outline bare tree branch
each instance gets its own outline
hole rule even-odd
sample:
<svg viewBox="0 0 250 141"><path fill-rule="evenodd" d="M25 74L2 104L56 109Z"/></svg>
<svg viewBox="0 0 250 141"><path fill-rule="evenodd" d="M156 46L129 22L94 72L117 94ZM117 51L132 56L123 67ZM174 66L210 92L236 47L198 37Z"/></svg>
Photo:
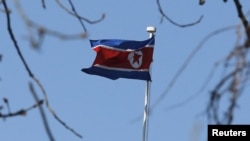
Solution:
<svg viewBox="0 0 250 141"><path fill-rule="evenodd" d="M216 63L214 66L207 77L207 78L201 88L195 93L186 99L181 102L167 107L166 110L174 110L174 109L182 107L190 102L196 98L200 95L202 94L202 93L205 89L208 84L212 78L214 74L215 70L218 65Z"/></svg>
<svg viewBox="0 0 250 141"><path fill-rule="evenodd" d="M199 0L199 4L201 5L205 4L205 0Z"/></svg>
<svg viewBox="0 0 250 141"><path fill-rule="evenodd" d="M105 14L103 13L100 19L96 20L93 21L79 15L75 12L70 11L70 10L63 5L60 0L55 0L59 6L63 9L69 14L82 20L90 24L94 24L100 22L105 18Z"/></svg>
<svg viewBox="0 0 250 141"><path fill-rule="evenodd" d="M227 75L222 78L212 91L211 94L210 101L207 107L207 112L208 118L213 120L218 124L231 124L233 121L233 116L234 110L238 105L237 106L237 101L244 88L247 76L246 76L249 71L249 65L248 67L249 62L247 62L248 48L247 48L243 45L239 45L239 42L241 38L240 28L237 28L237 35L238 39L237 39L235 48L228 54L225 60L225 64L224 67L225 69L229 67L229 60L230 61L234 61L232 65L230 65L230 67L233 66L233 70L230 71ZM220 115L221 112L219 111L221 106L220 104L221 100L225 94L229 94L230 96L230 100L229 105L226 110L224 114L222 114L222 119Z"/></svg>
<svg viewBox="0 0 250 141"><path fill-rule="evenodd" d="M73 35L71 35L63 33L53 30L47 28L43 26L38 24L31 20L27 17L19 2L19 0L14 0L14 3L17 10L21 17L25 23L26 27L29 32L29 40L32 47L36 48L36 49L40 47L42 43L45 36L46 35L44 34L49 35L65 40L79 39L83 39L87 37L87 33L86 32ZM36 41L34 34L34 30L33 30L34 28L38 38Z"/></svg>
<svg viewBox="0 0 250 141"><path fill-rule="evenodd" d="M214 31L206 36L198 45L189 55L185 61L178 70L174 76L171 80L169 84L165 90L163 92L158 98L154 104L152 105L152 109L158 105L165 97L169 92L182 73L186 68L190 62L200 49L202 48L206 41L207 41L212 37L223 32L227 31L231 29L235 29L237 27L235 26L230 26L220 29Z"/></svg>
<svg viewBox="0 0 250 141"><path fill-rule="evenodd" d="M248 47L250 46L250 27L246 18L242 11L242 6L239 0L234 0L235 5L238 13L238 15L245 29L245 33L246 33L248 39L245 44L247 48Z"/></svg>
<svg viewBox="0 0 250 141"><path fill-rule="evenodd" d="M216 86L211 93L210 102L207 109L208 111L208 116L213 118L215 120L216 124L222 124L222 122L219 118L218 113L219 106L219 102L222 97L223 92L219 92L219 91L226 82L238 73L242 71L243 69L244 68L240 68L233 71L227 75L222 79L221 80ZM234 107L235 107L236 99L238 97L234 97L234 100L232 100L232 104L229 108L229 113L231 113L232 114L227 114L225 117L227 116L228 118L227 124L230 124L232 121L232 116L233 116L232 112ZM209 112L210 110L211 108L211 112Z"/></svg>
<svg viewBox="0 0 250 141"><path fill-rule="evenodd" d="M38 107L40 112L40 114L42 118L43 124L45 128L45 130L50 140L51 141L55 141L55 140L49 126L46 116L42 107L42 106L39 105ZM39 102L39 99L37 94L34 89L33 85L30 81L29 86L29 88L32 94L32 95L37 103Z"/></svg>
<svg viewBox="0 0 250 141"><path fill-rule="evenodd" d="M8 8L5 0L2 0L6 13L7 25L8 32L13 43L14 43L14 47L15 47L19 57L20 57L20 58L22 62L25 67L26 70L31 78L35 77L34 76L26 62L20 50L16 39L15 38L13 31L12 33L11 23L10 16L10 12L8 12L9 10Z"/></svg>
<svg viewBox="0 0 250 141"><path fill-rule="evenodd" d="M151 107L150 111L149 116L153 113L153 111L161 102L166 96L175 84L178 79L183 72L186 68L190 62L197 53L209 39L216 35L229 30L237 28L237 26L227 26L229 27L222 28L214 31L209 34L203 38L196 48L192 51L181 66L176 73L169 83L166 88L160 95L156 100L155 103L152 104ZM173 110L170 108L177 108L184 105L190 101L191 101L193 97L198 95L198 93L202 91L205 87L208 82L209 82L209 78L208 78L205 83L199 91L193 95L189 97L185 100L179 103L166 108L166 110ZM131 123L133 123L140 120L143 114L138 115L135 119L131 120ZM211 76L213 72L213 70L210 75L208 76Z"/></svg>
<svg viewBox="0 0 250 141"><path fill-rule="evenodd" d="M42 6L45 10L46 8L45 0L41 0L42 4Z"/></svg>
<svg viewBox="0 0 250 141"><path fill-rule="evenodd" d="M43 104L43 100L37 100L39 101L35 104L25 109L21 109L15 112L8 111L8 113L7 114L3 114L0 112L0 118L6 119L7 118L18 116L24 116L31 110ZM1 106L0 110L3 108Z"/></svg>
<svg viewBox="0 0 250 141"><path fill-rule="evenodd" d="M45 102L48 109L57 121L60 123L67 129L73 133L77 136L81 138L82 138L82 136L71 128L64 122L60 119L51 107L48 101L47 93L46 92L43 86L40 82L33 74L25 60L21 52L18 44L15 37L11 27L10 13L8 12L6 12L7 26L8 32L12 41L13 42L19 56L22 62L25 67L25 68L29 75L29 77L33 79L42 91L43 94L45 98ZM5 0L2 0L4 7L5 10L8 11L8 7Z"/></svg>
<svg viewBox="0 0 250 141"><path fill-rule="evenodd" d="M200 23L203 17L202 15L197 21L191 23L185 24L181 24L177 23L167 16L164 12L161 6L160 1L161 0L157 0L157 4L158 8L159 11L162 16L163 17L167 19L168 21L174 25L182 28L192 26L197 24Z"/></svg>
<svg viewBox="0 0 250 141"><path fill-rule="evenodd" d="M71 0L68 0L72 9L73 12L77 15L79 14L77 12L74 5ZM80 23L83 28L84 32L87 32L87 29L84 24L80 17L77 17L77 19L78 19Z"/></svg>

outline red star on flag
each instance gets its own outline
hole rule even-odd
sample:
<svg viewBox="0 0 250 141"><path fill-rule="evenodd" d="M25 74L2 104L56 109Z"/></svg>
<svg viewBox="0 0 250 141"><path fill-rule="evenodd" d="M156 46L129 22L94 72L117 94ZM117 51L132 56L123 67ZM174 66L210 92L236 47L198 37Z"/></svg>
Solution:
<svg viewBox="0 0 250 141"><path fill-rule="evenodd" d="M133 61L133 65L136 61L138 64L140 63L139 60L142 55L135 53L134 52Z"/></svg>

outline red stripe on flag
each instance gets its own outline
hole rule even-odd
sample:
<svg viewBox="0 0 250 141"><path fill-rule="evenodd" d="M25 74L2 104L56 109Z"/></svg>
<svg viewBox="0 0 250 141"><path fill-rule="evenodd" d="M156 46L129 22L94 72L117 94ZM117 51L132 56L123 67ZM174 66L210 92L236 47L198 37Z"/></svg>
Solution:
<svg viewBox="0 0 250 141"><path fill-rule="evenodd" d="M149 69L149 67L152 61L153 52L153 48L149 47L145 47L135 51L122 51L105 48L99 47L94 48L94 49L97 53L95 60L93 64L94 65L98 64L99 65L110 67L118 68L133 69L137 70L142 69Z"/></svg>

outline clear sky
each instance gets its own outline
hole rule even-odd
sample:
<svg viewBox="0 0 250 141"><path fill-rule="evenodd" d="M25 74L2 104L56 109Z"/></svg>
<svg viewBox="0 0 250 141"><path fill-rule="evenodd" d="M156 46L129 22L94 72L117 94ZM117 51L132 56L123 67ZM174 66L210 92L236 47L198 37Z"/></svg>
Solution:
<svg viewBox="0 0 250 141"><path fill-rule="evenodd" d="M80 71L83 68L90 67L96 55L90 46L88 39L115 39L146 40L149 35L146 31L146 26L155 26L157 30L155 40L154 59L152 67L151 104L155 104L157 99L164 94L164 98L154 108L149 120L148 141L205 141L207 134L207 124L210 123L205 112L209 99L210 92L221 77L222 70L218 69L216 74L204 90L197 95L194 99L185 105L174 109L166 110L171 106L179 103L193 95L202 87L215 63L225 57L234 46L236 42L236 30L231 30L216 36L207 41L175 83L168 93L164 92L183 63L191 52L205 36L215 30L240 23L232 0L225 4L221 1L208 1L202 6L198 6L198 0L190 1L183 0L179 1L161 1L162 6L166 13L175 21L182 24L193 22L203 15L202 21L194 27L180 28L173 25L166 20L160 23L161 16L157 8L156 1L132 0L112 0L106 1L87 0L83 1L74 1L77 10L80 15L93 20L97 19L105 12L106 18L100 23L91 25L86 23L89 34L89 38L82 40L63 40L50 36L46 36L41 49L35 50L31 48L29 43L25 38L28 33L27 29L14 8L13 1L7 1L11 10L12 27L24 56L32 71L45 87L51 105L60 118L79 133L83 135L82 139L77 137L58 123L43 104L53 137L58 141L142 141L142 124L144 104L144 98L146 82L140 80L120 79L114 81L98 76L89 75ZM31 80L20 60L6 30L6 19L5 14L1 12L0 21L0 52L3 56L0 66L0 98L8 98L12 112L33 105L35 102L29 90L28 84ZM53 30L71 34L83 32L82 28L77 19L69 15L58 6L55 1L46 0L46 11L41 7L41 1L22 1L22 5L30 19ZM45 141L49 140L44 128L38 109L33 109L24 116L9 118L0 121L1 141L15 141L19 140L26 141L34 140L39 141ZM246 87L238 102L239 107L235 112L234 124L249 124L250 120L249 107L249 88ZM250 1L244 1L243 10L246 14L249 9ZM34 84L36 92L42 100L43 96L40 89ZM7 106L0 100L0 105L5 106L1 113L7 113ZM68 7L68 1L62 1ZM225 105L230 100L224 99Z"/></svg>

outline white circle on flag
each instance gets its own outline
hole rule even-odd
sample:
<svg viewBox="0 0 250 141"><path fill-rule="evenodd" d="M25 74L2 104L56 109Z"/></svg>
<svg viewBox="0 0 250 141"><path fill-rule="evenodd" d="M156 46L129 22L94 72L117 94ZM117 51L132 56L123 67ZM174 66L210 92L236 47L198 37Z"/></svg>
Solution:
<svg viewBox="0 0 250 141"><path fill-rule="evenodd" d="M129 61L131 66L134 68L139 68L142 64L142 59L143 55L142 51L134 51L130 53L129 52L128 59Z"/></svg>

